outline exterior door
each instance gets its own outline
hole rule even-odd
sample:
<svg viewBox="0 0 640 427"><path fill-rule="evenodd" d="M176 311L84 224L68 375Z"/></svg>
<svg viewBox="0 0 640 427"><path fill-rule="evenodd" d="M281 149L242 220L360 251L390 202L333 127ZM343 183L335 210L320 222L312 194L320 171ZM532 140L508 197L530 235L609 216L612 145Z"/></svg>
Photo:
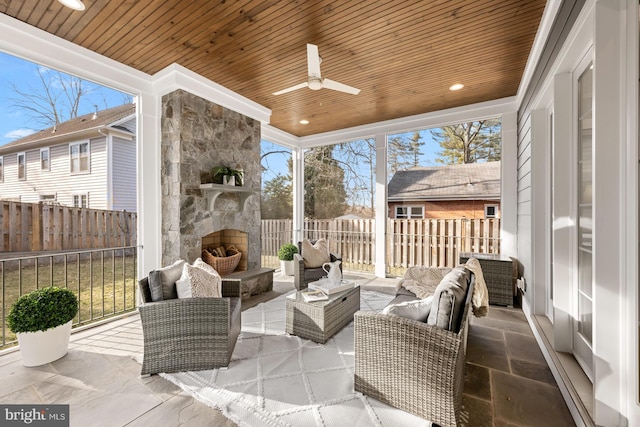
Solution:
<svg viewBox="0 0 640 427"><path fill-rule="evenodd" d="M593 134L592 130L593 116L593 66L590 60L587 64L577 71L577 77L577 168L576 186L577 194L576 227L577 233L577 247L575 299L575 312L573 333L574 337L573 353L576 359L592 382L593 380L593 353L592 349L593 311L593 203Z"/></svg>

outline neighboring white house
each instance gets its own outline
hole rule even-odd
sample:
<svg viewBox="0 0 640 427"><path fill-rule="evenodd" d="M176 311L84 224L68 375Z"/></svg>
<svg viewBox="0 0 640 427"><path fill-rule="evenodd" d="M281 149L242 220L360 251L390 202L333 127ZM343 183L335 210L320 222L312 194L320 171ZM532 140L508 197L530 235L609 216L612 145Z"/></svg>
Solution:
<svg viewBox="0 0 640 427"><path fill-rule="evenodd" d="M30 203L41 202L96 209L136 211L136 131L135 104L125 104L72 119L53 127L39 131L0 147L0 199Z"/></svg>

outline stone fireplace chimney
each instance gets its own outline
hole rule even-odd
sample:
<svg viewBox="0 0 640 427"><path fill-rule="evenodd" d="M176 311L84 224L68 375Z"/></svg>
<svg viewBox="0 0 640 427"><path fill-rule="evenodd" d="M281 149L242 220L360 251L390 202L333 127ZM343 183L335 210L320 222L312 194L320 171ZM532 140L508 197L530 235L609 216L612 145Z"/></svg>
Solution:
<svg viewBox="0 0 640 427"><path fill-rule="evenodd" d="M225 236L233 234L229 230L245 235L246 244L239 250L244 251L239 269L248 270L260 268L260 232L261 223L260 202L261 172L260 157L260 122L184 91L178 90L162 97L162 145L161 174L162 196L162 265L168 265L180 258L192 262L201 255L201 250L212 242L218 242L216 233ZM219 192L210 204L211 197L200 187L214 166L226 166L245 171L242 190L255 189L250 195L229 191Z"/></svg>

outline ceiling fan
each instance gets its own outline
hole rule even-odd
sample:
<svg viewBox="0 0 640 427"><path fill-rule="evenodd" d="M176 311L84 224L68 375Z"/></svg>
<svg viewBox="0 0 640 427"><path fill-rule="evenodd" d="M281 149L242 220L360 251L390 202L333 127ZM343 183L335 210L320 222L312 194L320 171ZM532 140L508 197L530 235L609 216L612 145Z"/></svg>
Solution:
<svg viewBox="0 0 640 427"><path fill-rule="evenodd" d="M273 95L279 95L306 87L313 90L318 90L324 88L330 89L356 95L361 91L359 89L325 78L321 78L320 68L321 58L319 54L317 45L307 44L308 79L307 82L301 83L296 85L273 93Z"/></svg>

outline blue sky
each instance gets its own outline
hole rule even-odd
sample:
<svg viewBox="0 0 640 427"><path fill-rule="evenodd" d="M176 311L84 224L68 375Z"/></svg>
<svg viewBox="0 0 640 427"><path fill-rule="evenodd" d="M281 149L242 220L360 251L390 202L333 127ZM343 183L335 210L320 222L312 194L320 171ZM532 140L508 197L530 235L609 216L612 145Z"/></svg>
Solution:
<svg viewBox="0 0 640 427"><path fill-rule="evenodd" d="M46 127L32 122L25 112L16 109L10 99L16 96L10 85L14 84L22 90L29 90L29 88L42 88L37 71L40 66L31 62L0 52L0 146ZM82 86L91 92L82 99L79 115L92 113L95 109L94 105L98 105L98 109L104 109L125 103L125 95L120 92L88 82ZM49 72L53 71L42 66L42 71Z"/></svg>

